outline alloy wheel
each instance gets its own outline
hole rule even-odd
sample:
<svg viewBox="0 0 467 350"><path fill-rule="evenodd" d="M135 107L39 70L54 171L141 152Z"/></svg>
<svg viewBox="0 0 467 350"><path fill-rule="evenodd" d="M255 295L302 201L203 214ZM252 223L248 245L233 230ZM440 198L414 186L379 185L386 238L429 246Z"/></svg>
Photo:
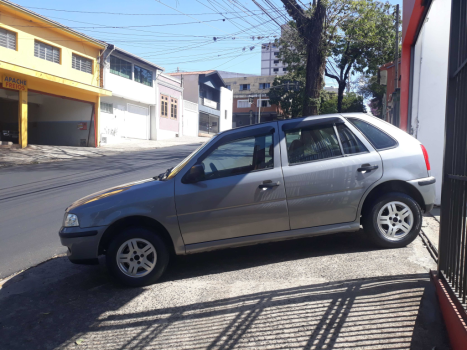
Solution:
<svg viewBox="0 0 467 350"><path fill-rule="evenodd" d="M118 267L124 274L130 277L137 278L145 276L151 272L156 265L157 259L157 254L155 248L149 241L138 238L134 238L123 243L118 250L116 257Z"/></svg>
<svg viewBox="0 0 467 350"><path fill-rule="evenodd" d="M398 241L408 235L412 228L414 223L414 217L411 209L404 203L396 201L392 201L384 205L380 210L377 217L377 225L382 235L387 239L393 241Z"/></svg>

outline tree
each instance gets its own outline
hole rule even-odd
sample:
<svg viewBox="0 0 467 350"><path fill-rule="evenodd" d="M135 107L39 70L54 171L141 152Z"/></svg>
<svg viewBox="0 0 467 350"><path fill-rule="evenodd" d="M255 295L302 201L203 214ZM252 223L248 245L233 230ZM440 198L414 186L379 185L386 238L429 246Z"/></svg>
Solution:
<svg viewBox="0 0 467 350"><path fill-rule="evenodd" d="M361 112L366 113L363 96L356 94L358 93L351 92L343 96L341 108L341 113L352 112ZM320 114L330 114L338 112L338 94L326 92L322 95L326 97L326 93L329 94L329 98L323 98L321 105Z"/></svg>
<svg viewBox="0 0 467 350"><path fill-rule="evenodd" d="M392 5L368 0L361 0L359 1L354 1L351 6L352 15L344 19L340 26L341 34L335 36L329 44L331 51L331 55L332 59L328 61L325 72L326 76L335 80L338 85L338 111L342 113L342 105L345 89L348 84L351 70L355 72L370 74L375 74L380 66L385 63L392 60L394 56L394 42L395 38L394 21L394 16L391 11Z"/></svg>
<svg viewBox="0 0 467 350"><path fill-rule="evenodd" d="M391 60L394 54L394 18L391 5L371 0L321 0L320 4L324 7L325 14L319 47L322 66L312 65L311 69L318 69L318 73L335 79L338 84L338 111L343 112L343 105L344 91L349 81L350 75L358 72L368 74L375 74L379 66ZM289 73L298 76L305 75L307 81L310 74L316 74L309 72L309 45L312 38L304 36L300 29L306 21L311 19L317 5L302 11L304 16L293 16L293 11L289 11L286 2L298 12L300 8L294 1L282 0L287 10L294 20L289 23L288 28L277 42L280 48L279 58L288 65ZM314 104L319 105L319 92L322 88L323 80L321 75L318 93L314 92ZM304 100L310 96L309 90L305 90ZM304 112L304 115L317 114ZM319 106L315 106L318 111Z"/></svg>
<svg viewBox="0 0 467 350"><path fill-rule="evenodd" d="M268 94L269 100L271 105L276 105L280 106L279 115L284 118L297 118L302 116L304 95L305 75L301 74L290 73L283 76L276 77ZM299 87L298 89L293 88L296 81Z"/></svg>
<svg viewBox="0 0 467 350"><path fill-rule="evenodd" d="M372 114L377 117L382 118L383 99L386 92L386 86L379 83L378 75L370 76L365 75L360 78L358 88L358 92L366 99L370 99L370 104L369 104Z"/></svg>
<svg viewBox="0 0 467 350"><path fill-rule="evenodd" d="M323 80L323 76L325 63L325 55L322 46L324 26L326 11L325 0L317 0L316 4L307 12L294 0L282 0L283 3L288 13L295 21L295 27L302 41L306 54L305 86L304 90L302 110L302 115L318 115L319 107L318 101Z"/></svg>

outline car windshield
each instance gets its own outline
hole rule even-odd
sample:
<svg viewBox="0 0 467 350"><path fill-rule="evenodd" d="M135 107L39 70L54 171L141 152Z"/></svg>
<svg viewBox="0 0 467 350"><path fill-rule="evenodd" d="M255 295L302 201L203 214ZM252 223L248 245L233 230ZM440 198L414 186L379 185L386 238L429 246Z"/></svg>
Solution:
<svg viewBox="0 0 467 350"><path fill-rule="evenodd" d="M172 169L170 173L167 177L167 179L170 179L177 175L190 160L194 157L203 149L214 140L217 136L215 136L203 144L193 152L176 166Z"/></svg>

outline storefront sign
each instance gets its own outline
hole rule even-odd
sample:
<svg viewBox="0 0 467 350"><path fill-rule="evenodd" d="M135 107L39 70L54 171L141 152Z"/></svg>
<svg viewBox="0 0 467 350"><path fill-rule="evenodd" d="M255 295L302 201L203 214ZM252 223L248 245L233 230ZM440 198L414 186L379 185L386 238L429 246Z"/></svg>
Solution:
<svg viewBox="0 0 467 350"><path fill-rule="evenodd" d="M210 100L206 98L204 98L204 106L211 107L209 108L217 109L217 102Z"/></svg>
<svg viewBox="0 0 467 350"><path fill-rule="evenodd" d="M87 130L87 123L85 122L82 122L78 123L78 130Z"/></svg>
<svg viewBox="0 0 467 350"><path fill-rule="evenodd" d="M2 84L4 88L5 88L22 91L27 91L27 81L24 79L16 78L12 76L10 76L4 75L2 79Z"/></svg>

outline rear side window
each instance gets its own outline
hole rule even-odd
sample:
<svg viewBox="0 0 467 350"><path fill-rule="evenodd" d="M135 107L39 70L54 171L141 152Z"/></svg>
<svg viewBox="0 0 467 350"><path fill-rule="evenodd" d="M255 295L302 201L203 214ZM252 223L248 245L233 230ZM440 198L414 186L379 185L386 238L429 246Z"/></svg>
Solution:
<svg viewBox="0 0 467 350"><path fill-rule="evenodd" d="M303 128L287 131L285 131L289 164L294 164L307 162L340 156L342 155L336 134L335 133L333 126L323 126L319 127Z"/></svg>
<svg viewBox="0 0 467 350"><path fill-rule="evenodd" d="M367 148L363 144L353 132L346 126L340 123L337 127L338 132L342 145L345 154L349 155L350 154L356 154L361 153L368 152Z"/></svg>
<svg viewBox="0 0 467 350"><path fill-rule="evenodd" d="M369 141L375 148L375 149L380 150L393 147L397 145L397 142L391 137L384 132L372 125L362 120L354 118L347 118L354 126L362 132Z"/></svg>

